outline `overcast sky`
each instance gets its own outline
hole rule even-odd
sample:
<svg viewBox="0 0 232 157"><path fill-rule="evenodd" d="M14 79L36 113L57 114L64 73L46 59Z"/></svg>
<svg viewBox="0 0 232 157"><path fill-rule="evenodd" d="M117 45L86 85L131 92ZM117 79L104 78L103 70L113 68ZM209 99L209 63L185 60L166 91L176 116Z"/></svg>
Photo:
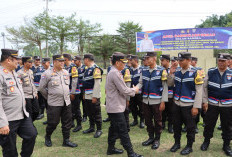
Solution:
<svg viewBox="0 0 232 157"><path fill-rule="evenodd" d="M232 11L232 0L53 0L49 2L49 14L57 15L68 16L75 12L76 12L78 16L85 20L90 20L91 23L102 23L103 33L115 34L119 22L124 22L129 20L138 23L143 26L143 31L147 31L171 29L188 28L193 28L196 24L200 24L202 20L206 19L207 16L211 16L212 14L223 15ZM8 35L4 27L18 26L24 24L24 18L31 18L44 10L46 6L46 2L43 0L0 0L0 32L3 32ZM3 48L3 39L0 35L0 48ZM13 46L10 42L6 41L6 47L10 48Z"/></svg>

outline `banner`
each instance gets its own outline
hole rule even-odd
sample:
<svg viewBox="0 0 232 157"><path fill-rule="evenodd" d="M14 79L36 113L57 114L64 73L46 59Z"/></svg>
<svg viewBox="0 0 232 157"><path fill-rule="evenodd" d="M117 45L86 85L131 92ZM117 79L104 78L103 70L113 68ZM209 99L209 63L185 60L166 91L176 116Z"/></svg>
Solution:
<svg viewBox="0 0 232 157"><path fill-rule="evenodd" d="M163 30L157 31L137 32L136 35L136 52L142 52L166 50L176 50L199 49L232 49L232 28L230 27L220 27L218 28L197 28L183 29Z"/></svg>

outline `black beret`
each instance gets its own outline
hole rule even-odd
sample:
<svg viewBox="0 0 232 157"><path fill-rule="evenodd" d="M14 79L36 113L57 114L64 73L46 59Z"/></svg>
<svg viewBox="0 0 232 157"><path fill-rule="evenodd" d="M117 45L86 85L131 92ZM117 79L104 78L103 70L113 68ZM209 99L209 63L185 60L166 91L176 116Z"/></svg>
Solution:
<svg viewBox="0 0 232 157"><path fill-rule="evenodd" d="M25 56L27 57L22 57L22 62L25 62L23 63L28 62L33 62L33 58L29 56Z"/></svg>
<svg viewBox="0 0 232 157"><path fill-rule="evenodd" d="M40 60L40 56L34 56L34 60Z"/></svg>
<svg viewBox="0 0 232 157"><path fill-rule="evenodd" d="M84 55L84 59L87 58L91 60L94 60L94 55L90 53L88 53Z"/></svg>
<svg viewBox="0 0 232 157"><path fill-rule="evenodd" d="M61 54L57 54L59 55L53 55L53 62L55 60L64 61L65 60L63 55Z"/></svg>
<svg viewBox="0 0 232 157"><path fill-rule="evenodd" d="M48 57L44 58L42 58L42 62L46 62L50 61L50 58Z"/></svg>
<svg viewBox="0 0 232 157"><path fill-rule="evenodd" d="M193 62L194 61L198 61L198 58L196 57L192 57Z"/></svg>
<svg viewBox="0 0 232 157"><path fill-rule="evenodd" d="M230 58L230 54L226 53L219 53L217 57L218 59L223 60L229 60Z"/></svg>
<svg viewBox="0 0 232 157"><path fill-rule="evenodd" d="M2 55L16 57L14 58L19 58L18 55L18 50L8 49L1 49L2 53Z"/></svg>
<svg viewBox="0 0 232 157"><path fill-rule="evenodd" d="M171 61L175 61L178 60L178 57L174 56L172 58L171 56Z"/></svg>
<svg viewBox="0 0 232 157"><path fill-rule="evenodd" d="M130 58L127 58L131 60L134 59L138 59L138 56L136 55L131 55Z"/></svg>
<svg viewBox="0 0 232 157"><path fill-rule="evenodd" d="M146 52L146 55L143 57L153 57L157 56L157 52Z"/></svg>
<svg viewBox="0 0 232 157"><path fill-rule="evenodd" d="M178 53L178 60L191 59L191 53L189 52L182 52Z"/></svg>
<svg viewBox="0 0 232 157"><path fill-rule="evenodd" d="M168 54L163 54L160 56L160 60L165 59L170 61L170 55Z"/></svg>
<svg viewBox="0 0 232 157"><path fill-rule="evenodd" d="M112 61L119 61L120 60L124 62L125 64L127 61L127 56L120 52L117 52L113 54L112 57Z"/></svg>
<svg viewBox="0 0 232 157"><path fill-rule="evenodd" d="M77 55L78 56L74 56L74 60L82 60L81 56Z"/></svg>

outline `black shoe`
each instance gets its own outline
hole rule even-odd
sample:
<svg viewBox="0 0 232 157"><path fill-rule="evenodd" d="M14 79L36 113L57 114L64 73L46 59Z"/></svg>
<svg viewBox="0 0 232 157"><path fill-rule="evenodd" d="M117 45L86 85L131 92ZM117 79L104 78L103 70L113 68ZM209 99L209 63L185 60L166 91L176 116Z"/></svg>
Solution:
<svg viewBox="0 0 232 157"><path fill-rule="evenodd" d="M94 128L90 128L88 129L83 131L83 134L87 134L95 131L95 129Z"/></svg>
<svg viewBox="0 0 232 157"><path fill-rule="evenodd" d="M128 154L128 157L143 157L143 155L140 155L134 152L130 154Z"/></svg>
<svg viewBox="0 0 232 157"><path fill-rule="evenodd" d="M45 144L47 147L51 147L52 145L51 136L47 136L46 134L45 139Z"/></svg>
<svg viewBox="0 0 232 157"><path fill-rule="evenodd" d="M185 125L183 129L182 127L182 132L187 132L187 127Z"/></svg>
<svg viewBox="0 0 232 157"><path fill-rule="evenodd" d="M48 123L49 122L45 121L44 120L43 125L47 125Z"/></svg>
<svg viewBox="0 0 232 157"><path fill-rule="evenodd" d="M202 151L206 151L208 149L210 142L209 140L204 140L204 141L201 146L202 147L200 147Z"/></svg>
<svg viewBox="0 0 232 157"><path fill-rule="evenodd" d="M168 132L172 134L174 131L173 132L173 128L172 124L168 124Z"/></svg>
<svg viewBox="0 0 232 157"><path fill-rule="evenodd" d="M227 156L232 156L232 151L230 147L231 146L223 146L223 150Z"/></svg>
<svg viewBox="0 0 232 157"><path fill-rule="evenodd" d="M125 152L121 149L113 148L109 149L108 147L107 154L108 155L119 154L123 154L121 153Z"/></svg>
<svg viewBox="0 0 232 157"><path fill-rule="evenodd" d="M137 125L138 123L138 121L134 120L130 125L131 127L132 125L132 127Z"/></svg>
<svg viewBox="0 0 232 157"><path fill-rule="evenodd" d="M222 128L220 124L217 129L220 130L222 130Z"/></svg>
<svg viewBox="0 0 232 157"><path fill-rule="evenodd" d="M40 119L44 118L44 114L42 114L38 115L39 116L35 119L37 120L41 120Z"/></svg>
<svg viewBox="0 0 232 157"><path fill-rule="evenodd" d="M149 139L143 142L142 144L143 146L147 146L153 144L154 140L154 138L149 138Z"/></svg>
<svg viewBox="0 0 232 157"><path fill-rule="evenodd" d="M110 118L108 116L107 118L102 121L105 122L109 122L110 120Z"/></svg>
<svg viewBox="0 0 232 157"><path fill-rule="evenodd" d="M99 138L102 134L103 132L101 130L97 130L94 135L94 138Z"/></svg>
<svg viewBox="0 0 232 157"><path fill-rule="evenodd" d="M171 147L170 151L172 152L176 152L179 148L180 150L180 143L176 143Z"/></svg>
<svg viewBox="0 0 232 157"><path fill-rule="evenodd" d="M82 128L82 126L78 125L73 129L73 132L77 132L81 130Z"/></svg>
<svg viewBox="0 0 232 157"><path fill-rule="evenodd" d="M193 150L192 151L192 147L187 146L179 153L182 155L186 155L190 154Z"/></svg>
<svg viewBox="0 0 232 157"><path fill-rule="evenodd" d="M140 123L139 127L142 128L146 127L145 126L144 122L140 122Z"/></svg>
<svg viewBox="0 0 232 157"><path fill-rule="evenodd" d="M86 122L87 121L87 117L83 117L82 122Z"/></svg>
<svg viewBox="0 0 232 157"><path fill-rule="evenodd" d="M158 149L160 145L160 141L159 140L155 140L152 146L151 145L151 149Z"/></svg>
<svg viewBox="0 0 232 157"><path fill-rule="evenodd" d="M63 146L66 147L77 147L78 145L72 142L68 139L67 139L63 141Z"/></svg>

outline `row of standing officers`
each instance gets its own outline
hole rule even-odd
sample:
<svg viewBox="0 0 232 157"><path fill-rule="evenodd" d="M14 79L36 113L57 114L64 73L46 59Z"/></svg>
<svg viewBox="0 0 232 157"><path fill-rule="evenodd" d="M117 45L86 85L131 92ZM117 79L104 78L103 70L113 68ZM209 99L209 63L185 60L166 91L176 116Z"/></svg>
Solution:
<svg viewBox="0 0 232 157"><path fill-rule="evenodd" d="M210 69L206 77L201 69L190 66L191 58L191 53L185 52L178 53L179 68L177 62L173 63L171 67L164 63L170 61L170 55L161 55L161 62L163 67L156 65L157 56L156 52L147 52L144 58L144 67L138 67L138 56L130 56L132 68L124 67L127 61L124 54L118 52L113 54L112 59L112 66L107 75L106 88L106 108L111 124L109 129L107 154L121 154L123 151L114 147L116 139L120 138L123 145L130 157L143 156L134 152L129 137L129 113L128 108L131 109L134 120L131 126L138 125L138 115L140 118L140 128L144 127L144 119L146 125L149 138L141 144L144 146L152 145L152 149L159 149L162 127L162 112L164 117L168 113L169 129L171 133L173 125L175 143L170 151L175 152L180 148L180 144L182 124L184 123L187 129L187 145L181 152L182 155L186 155L192 152L192 145L195 140L196 122L195 118L202 107L206 113L204 118L205 126L204 135L205 139L200 150L207 150L213 135L213 132L219 113L221 117L222 135L224 142L223 149L226 154L231 156L232 152L230 147L231 133L231 102L230 93L232 73L227 67L230 56L227 54L219 54L218 59L218 67ZM94 56L91 54L84 54L84 63L86 66L81 65L81 58L77 55L74 60L75 64L71 63L71 55L67 54L53 56L53 67L50 67L50 58L43 58L42 62L45 68L37 67L32 67L33 57L22 57L23 67L18 67L18 72L13 71L17 68L18 53L14 50L3 49L1 59L1 79L0 138L4 156L17 156L17 150L15 145L16 137L16 133L23 138L23 142L21 156L30 156L33 151L37 131L32 122L42 117L45 106L47 109L47 125L45 139L45 145L49 147L52 146L51 136L61 118L63 138L63 146L76 147L77 145L69 140L70 136L70 131L75 119L77 124L73 131L76 132L82 129L81 123L82 119L80 108L80 101L82 101L84 113L89 117L90 127L82 133L89 133L94 132L95 139L102 135L102 121L100 103L101 92L100 87L103 70L94 63ZM41 58L34 58L35 61ZM95 125L97 129L95 132Z"/></svg>

